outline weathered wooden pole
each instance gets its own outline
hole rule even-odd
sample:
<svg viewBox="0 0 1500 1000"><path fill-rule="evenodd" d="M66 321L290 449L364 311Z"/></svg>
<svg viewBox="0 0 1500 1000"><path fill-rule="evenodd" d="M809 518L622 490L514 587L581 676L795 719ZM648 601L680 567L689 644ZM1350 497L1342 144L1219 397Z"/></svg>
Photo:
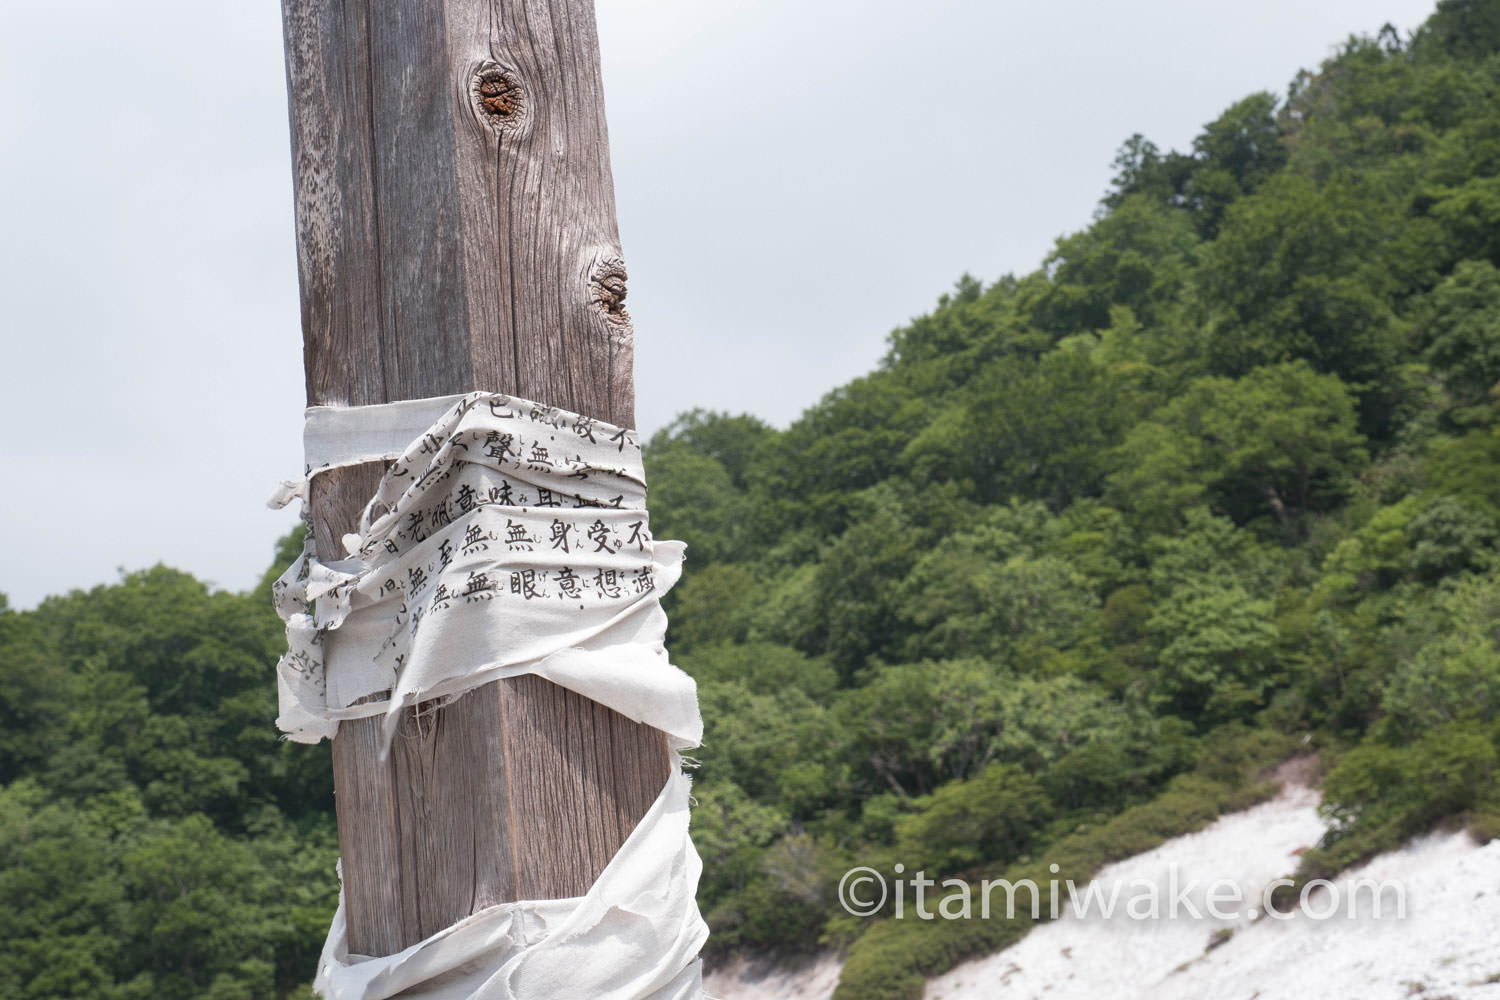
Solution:
<svg viewBox="0 0 1500 1000"><path fill-rule="evenodd" d="M624 308L625 273L618 240L592 0L283 0L308 405L362 405L481 389L513 394L633 427L632 328ZM481 687L413 725L409 712L386 763L378 760L379 718L342 723L333 754L350 951L367 955L391 954L490 904L520 898L559 898L584 893L653 801L667 777L668 753L663 735L539 678L525 677ZM370 465L321 474L311 484L311 508L321 557L339 558L338 541L373 491L381 469Z"/></svg>

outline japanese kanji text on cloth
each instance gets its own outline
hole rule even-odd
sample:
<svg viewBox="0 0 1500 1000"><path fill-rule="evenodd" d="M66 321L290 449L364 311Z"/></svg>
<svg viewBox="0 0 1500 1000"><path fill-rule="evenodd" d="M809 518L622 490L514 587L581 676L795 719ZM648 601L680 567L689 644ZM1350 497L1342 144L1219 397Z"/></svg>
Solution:
<svg viewBox="0 0 1500 1000"><path fill-rule="evenodd" d="M658 599L680 575L683 544L651 538L639 441L635 432L516 397L477 393L364 407L311 407L303 435L308 477L284 486L271 503L279 507L304 494L308 478L327 469L381 460L391 462L356 531L341 539L347 558L322 562L309 531L303 552L274 585L276 608L286 623L288 650L279 663L280 727L292 741L313 742L333 736L341 720L381 715L388 745L404 707L451 698L498 678L534 673L667 733L672 760L669 779L652 806L585 897L490 906L396 955L376 959L347 953L343 895L321 958L315 986L322 997L371 1000L395 996L488 1000L695 1000L703 996L698 953L708 933L694 901L701 865L688 837L688 778L682 773L679 752L698 744L702 730L693 680L669 662L663 644L666 620Z"/></svg>

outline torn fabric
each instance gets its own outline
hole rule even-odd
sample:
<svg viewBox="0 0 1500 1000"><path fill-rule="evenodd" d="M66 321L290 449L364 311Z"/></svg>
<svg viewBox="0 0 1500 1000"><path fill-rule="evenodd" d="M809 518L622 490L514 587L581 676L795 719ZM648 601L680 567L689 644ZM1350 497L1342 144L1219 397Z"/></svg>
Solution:
<svg viewBox="0 0 1500 1000"><path fill-rule="evenodd" d="M373 461L391 462L355 531L341 539L346 558L321 561L310 530L302 554L274 585L276 607L286 623L288 650L278 665L279 726L290 739L307 742L333 737L343 719L381 716L387 747L405 706L453 698L498 678L534 673L668 734L672 773L657 799L587 894L573 899L513 902L486 908L396 955L374 959L346 952L343 895L318 968L317 992L339 1000L379 1000L390 996L491 1000L576 997L592 1000L697 1000L703 996L698 953L708 933L694 901L701 864L688 836L688 784L678 753L701 740L695 682L669 662L663 644L666 620L658 599L679 576L684 546L650 536L639 442L635 432L565 411L498 394L470 394L368 407L310 407L304 437L307 474ZM278 507L306 494L306 481L286 484L272 501Z"/></svg>
<svg viewBox="0 0 1500 1000"><path fill-rule="evenodd" d="M322 562L310 531L302 555L273 586L277 608L287 625L288 650L278 666L281 728L293 741L312 742L333 736L341 719L382 715L388 743L404 706L451 697L501 677L533 672L667 733L679 748L696 745L701 737L694 683L668 661L662 642L666 622L657 597L679 578L683 546L650 537L639 443L634 431L502 395L473 393L464 396L371 407L310 409L307 440L311 472L388 457L394 459L355 532L341 539L349 558ZM410 414L428 415L443 403L446 407L399 450L384 442L414 427ZM352 440L341 452L336 445L341 426ZM299 491L283 490L272 502L285 503ZM366 410L373 428L359 430Z"/></svg>

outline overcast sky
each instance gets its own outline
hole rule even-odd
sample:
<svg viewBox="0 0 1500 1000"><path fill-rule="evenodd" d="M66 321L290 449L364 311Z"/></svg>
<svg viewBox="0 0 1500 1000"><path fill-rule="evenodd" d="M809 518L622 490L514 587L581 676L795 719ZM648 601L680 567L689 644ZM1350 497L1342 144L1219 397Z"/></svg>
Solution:
<svg viewBox="0 0 1500 1000"><path fill-rule="evenodd" d="M986 281L1036 267L1057 236L1084 227L1107 184L1114 150L1133 131L1179 149L1231 102L1262 88L1281 94L1299 67L1315 67L1342 38L1392 22L1405 33L1427 17L1431 0L1301 0L1012 3L977 0L600 0L598 14L620 223L637 335L638 417L648 434L691 407L753 412L778 426L878 360L888 331L925 311L965 270ZM0 377L5 488L0 527L0 588L16 607L162 561L230 589L251 586L294 517L263 508L274 483L299 471L302 376L281 29L275 0L79 0L66 4L6 4L0 18L0 321L6 352Z"/></svg>

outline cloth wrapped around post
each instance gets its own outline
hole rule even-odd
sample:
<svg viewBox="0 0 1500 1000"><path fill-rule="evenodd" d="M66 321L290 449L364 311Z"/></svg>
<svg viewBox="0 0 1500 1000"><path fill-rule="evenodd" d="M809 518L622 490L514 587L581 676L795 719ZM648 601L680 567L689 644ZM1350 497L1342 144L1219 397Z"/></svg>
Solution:
<svg viewBox="0 0 1500 1000"><path fill-rule="evenodd" d="M561 900L521 901L488 907L394 956L371 958L347 953L342 896L319 966L315 988L324 997L365 1000L392 997L630 1000L702 997L699 951L708 933L694 901L701 864L688 836L689 782L678 755L702 739L694 681L669 662L663 643L667 620L658 599L679 577L684 546L651 538L639 439L634 431L511 396L477 393L364 407L310 407L304 437L307 476L277 492L273 507L304 497L310 476L328 469L376 461L391 462L355 531L341 539L346 559L321 561L310 530L302 554L274 585L277 610L286 623L288 649L278 665L279 726L289 739L310 743L334 736L342 719L382 716L387 747L405 707L454 698L496 679L534 673L666 733L672 758L669 779L653 805L585 896Z"/></svg>

